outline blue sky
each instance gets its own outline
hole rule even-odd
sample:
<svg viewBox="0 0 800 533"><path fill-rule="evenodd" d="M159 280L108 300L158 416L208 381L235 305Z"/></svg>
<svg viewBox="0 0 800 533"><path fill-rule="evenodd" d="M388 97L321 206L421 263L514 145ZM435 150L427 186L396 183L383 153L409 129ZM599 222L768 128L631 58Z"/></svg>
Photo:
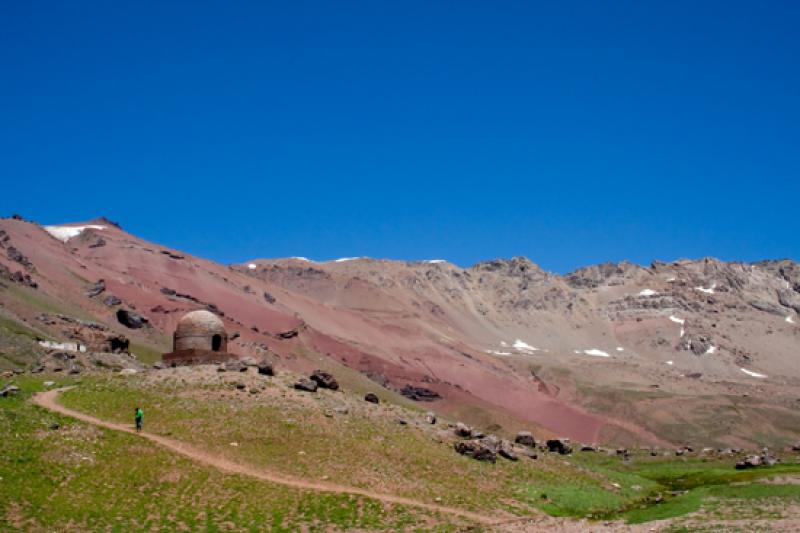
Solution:
<svg viewBox="0 0 800 533"><path fill-rule="evenodd" d="M18 213L43 223L83 220L104 214L142 237L223 262L298 255L319 259L359 256L411 259L443 258L465 266L483 259L526 255L547 269L562 273L587 264L625 259L639 262L711 255L725 259L800 258L797 210L800 185L800 6L797 2L530 2L135 2L31 2L0 3L0 214Z"/></svg>

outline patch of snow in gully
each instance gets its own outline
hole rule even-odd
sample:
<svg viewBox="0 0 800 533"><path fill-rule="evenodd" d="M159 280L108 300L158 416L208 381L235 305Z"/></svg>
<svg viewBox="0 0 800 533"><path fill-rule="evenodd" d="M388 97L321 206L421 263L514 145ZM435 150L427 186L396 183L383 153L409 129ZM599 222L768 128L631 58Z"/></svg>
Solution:
<svg viewBox="0 0 800 533"><path fill-rule="evenodd" d="M290 259L308 262L312 262L311 260L305 257L299 256L294 256L289 258Z"/></svg>
<svg viewBox="0 0 800 533"><path fill-rule="evenodd" d="M486 354L487 353L498 356L509 356L514 355L510 352L506 352L491 350L486 350Z"/></svg>
<svg viewBox="0 0 800 533"><path fill-rule="evenodd" d="M680 337L683 338L685 334L685 329L682 327L680 330Z"/></svg>
<svg viewBox="0 0 800 533"><path fill-rule="evenodd" d="M640 296L653 296L658 294L657 292L651 289L647 288L648 289L644 289L637 294Z"/></svg>
<svg viewBox="0 0 800 533"><path fill-rule="evenodd" d="M257 265L254 263L250 263L247 265L248 269L253 270L257 268Z"/></svg>
<svg viewBox="0 0 800 533"><path fill-rule="evenodd" d="M97 225L87 225L83 226L44 226L45 231L55 238L63 242L66 242L72 238L76 237L87 229L105 230L107 226Z"/></svg>
<svg viewBox="0 0 800 533"><path fill-rule="evenodd" d="M431 260L424 260L423 263L433 264L437 264L446 263L446 260L440 259L435 259Z"/></svg>
<svg viewBox="0 0 800 533"><path fill-rule="evenodd" d="M710 346L705 353L706 355L710 355L715 353L717 349L718 348L714 346Z"/></svg>
<svg viewBox="0 0 800 533"><path fill-rule="evenodd" d="M671 321L682 325L685 323L685 319L682 319L677 317L673 315L672 314L669 318Z"/></svg>
<svg viewBox="0 0 800 533"><path fill-rule="evenodd" d="M621 352L625 351L624 350L624 347L623 347L619 346L621 347L616 347L616 351Z"/></svg>
<svg viewBox="0 0 800 533"><path fill-rule="evenodd" d="M667 361L664 363L671 366L674 365L674 362L671 360Z"/></svg>
<svg viewBox="0 0 800 533"><path fill-rule="evenodd" d="M356 260L365 259L365 257L343 257L345 258L340 258L332 261L338 263L343 262L352 261Z"/></svg>
<svg viewBox="0 0 800 533"><path fill-rule="evenodd" d="M748 375L752 377L761 378L767 378L767 376L766 375L755 372L742 368L740 368L741 371Z"/></svg>
<svg viewBox="0 0 800 533"><path fill-rule="evenodd" d="M791 315L785 318L785 321L791 324L793 324L795 323Z"/></svg>

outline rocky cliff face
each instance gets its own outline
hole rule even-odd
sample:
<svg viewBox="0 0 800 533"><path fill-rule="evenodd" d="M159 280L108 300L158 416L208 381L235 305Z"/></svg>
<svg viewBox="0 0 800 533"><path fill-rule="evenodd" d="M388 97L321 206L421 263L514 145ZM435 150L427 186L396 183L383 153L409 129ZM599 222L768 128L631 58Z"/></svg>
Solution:
<svg viewBox="0 0 800 533"><path fill-rule="evenodd" d="M736 264L710 259L655 262L646 267L623 262L589 266L563 276L546 272L526 258L496 259L463 268L444 262L409 262L363 259L318 263L301 259L257 260L241 265L223 266L138 239L105 219L47 229L33 223L7 219L0 221L0 272L9 272L0 282L0 301L8 318L29 323L57 340L62 333L35 319L45 305L65 316L91 319L135 343L166 350L174 325L184 312L205 307L222 317L232 341L229 349L244 356L270 354L281 364L302 370L320 355L364 373L390 388L421 387L441 397L434 402L440 410L471 411L477 416L498 421L521 420L552 432L587 440L615 439L636 442L674 442L685 438L682 430L723 423L706 434L707 441L745 442L757 433L789 437L786 421L800 396L800 367L796 363L800 337L800 265L788 260ZM141 317L148 326L134 329L117 319L120 309ZM762 413L757 424L746 418Z"/></svg>

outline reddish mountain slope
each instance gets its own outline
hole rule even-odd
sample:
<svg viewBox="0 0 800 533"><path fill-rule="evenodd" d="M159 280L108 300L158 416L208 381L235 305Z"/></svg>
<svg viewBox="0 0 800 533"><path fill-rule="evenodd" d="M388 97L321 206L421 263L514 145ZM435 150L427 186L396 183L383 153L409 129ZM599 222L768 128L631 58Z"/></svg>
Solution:
<svg viewBox="0 0 800 533"><path fill-rule="evenodd" d="M359 371L390 388L422 387L442 395L432 406L478 422L502 424L509 429L529 424L581 440L661 443L683 441L715 421L701 438L711 442L751 442L756 432L787 440L794 434L789 422L800 378L797 364L800 302L800 270L795 262L766 262L758 265L722 263L713 259L652 264L649 269L625 263L584 268L565 277L546 273L525 258L489 261L464 269L442 262L405 262L364 259L317 263L299 259L263 260L227 267L138 239L104 219L49 229L23 220L0 220L0 264L6 268L0 295L6 314L58 339L60 335L35 318L48 309L98 321L142 344L167 351L173 326L185 311L206 307L221 315L230 334L238 334L230 349L242 355L261 355L267 350L286 367L308 371L318 356ZM129 329L116 319L120 308L146 317L149 327ZM764 412L757 422L748 422L749 416Z"/></svg>

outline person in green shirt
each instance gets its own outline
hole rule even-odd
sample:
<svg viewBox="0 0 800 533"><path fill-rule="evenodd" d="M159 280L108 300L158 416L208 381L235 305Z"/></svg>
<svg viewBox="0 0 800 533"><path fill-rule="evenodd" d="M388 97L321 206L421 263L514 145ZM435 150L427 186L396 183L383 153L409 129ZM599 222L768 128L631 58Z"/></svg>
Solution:
<svg viewBox="0 0 800 533"><path fill-rule="evenodd" d="M143 419L144 415L143 411L140 407L136 407L135 410L135 417L136 431L139 432L141 431L143 423Z"/></svg>

